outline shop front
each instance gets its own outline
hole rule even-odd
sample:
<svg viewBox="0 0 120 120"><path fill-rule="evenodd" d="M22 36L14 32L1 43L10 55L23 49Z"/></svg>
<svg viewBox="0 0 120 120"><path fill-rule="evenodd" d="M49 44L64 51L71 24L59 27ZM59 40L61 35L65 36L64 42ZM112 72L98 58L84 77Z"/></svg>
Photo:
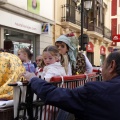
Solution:
<svg viewBox="0 0 120 120"><path fill-rule="evenodd" d="M33 34L28 34L17 31L13 29L9 29L5 28L4 31L4 48L5 50L14 54L17 54L18 49L26 47L30 49L33 54L33 48L35 39L35 35Z"/></svg>
<svg viewBox="0 0 120 120"><path fill-rule="evenodd" d="M41 28L41 23L39 23L29 19L22 16L17 15L1 10L0 11L0 19L1 17L0 24L0 35L1 33L0 40L0 47L5 49L5 50L15 54L17 54L18 49L23 48L21 47L26 47L30 49L33 54L35 59L36 50L35 52L36 40L36 35L40 40Z"/></svg>
<svg viewBox="0 0 120 120"><path fill-rule="evenodd" d="M103 64L106 57L106 48L103 46L101 46L100 49L100 65L102 65Z"/></svg>
<svg viewBox="0 0 120 120"><path fill-rule="evenodd" d="M93 66L94 64L94 46L92 42L91 43L90 41L86 47L87 56Z"/></svg>

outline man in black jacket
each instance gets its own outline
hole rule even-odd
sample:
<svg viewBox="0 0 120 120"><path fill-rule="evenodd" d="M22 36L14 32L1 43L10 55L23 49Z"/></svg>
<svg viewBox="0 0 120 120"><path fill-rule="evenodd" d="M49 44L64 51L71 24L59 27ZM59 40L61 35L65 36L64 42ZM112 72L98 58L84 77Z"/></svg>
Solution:
<svg viewBox="0 0 120 120"><path fill-rule="evenodd" d="M68 89L55 87L55 86L43 80L36 77L35 76L34 74L28 73L28 72L24 74L25 78L30 81L31 86L33 90L46 104L50 104L58 107L62 109L72 113L75 114L76 117L81 120L120 120L120 73L120 51L115 51L117 52L110 53L106 59L103 65L102 69L102 73L103 81L101 82L98 81L94 82L89 82L84 85L84 86L78 88L72 89L74 90Z"/></svg>

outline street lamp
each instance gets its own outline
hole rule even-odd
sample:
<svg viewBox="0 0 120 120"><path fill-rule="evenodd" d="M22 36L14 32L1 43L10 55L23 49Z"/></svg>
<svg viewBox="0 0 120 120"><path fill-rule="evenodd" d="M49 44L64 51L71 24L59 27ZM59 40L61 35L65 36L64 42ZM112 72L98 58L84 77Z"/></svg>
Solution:
<svg viewBox="0 0 120 120"><path fill-rule="evenodd" d="M86 10L90 10L92 7L92 0L81 0L80 9L81 7L81 35L80 40L82 41L78 42L82 44L80 44L81 48L79 49L83 50L84 45L83 47L84 44L84 42L83 39L84 41L83 35L84 21L84 7Z"/></svg>
<svg viewBox="0 0 120 120"><path fill-rule="evenodd" d="M84 0L84 7L86 10L90 10L92 7L92 1L90 0Z"/></svg>
<svg viewBox="0 0 120 120"><path fill-rule="evenodd" d="M84 46L87 44L87 40L85 40L83 34L84 36L83 32L84 24L84 9L88 10L87 11L91 9L92 7L92 1L94 0L72 0L77 4L79 2L81 4L77 5L78 10L82 11L81 12L81 34L79 38L79 43L81 47L80 50L84 50ZM85 39L86 38L89 36L85 35Z"/></svg>

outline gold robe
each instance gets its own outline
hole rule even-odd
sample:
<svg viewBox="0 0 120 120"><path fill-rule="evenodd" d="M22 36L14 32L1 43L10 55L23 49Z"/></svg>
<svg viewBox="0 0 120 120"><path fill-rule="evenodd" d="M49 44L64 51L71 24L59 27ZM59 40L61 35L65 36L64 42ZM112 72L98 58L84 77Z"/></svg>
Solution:
<svg viewBox="0 0 120 120"><path fill-rule="evenodd" d="M8 86L9 83L14 83L20 80L20 75L25 72L25 69L23 65L22 64L21 60L15 55L10 53L4 52L0 52L0 99L13 99L13 87Z"/></svg>

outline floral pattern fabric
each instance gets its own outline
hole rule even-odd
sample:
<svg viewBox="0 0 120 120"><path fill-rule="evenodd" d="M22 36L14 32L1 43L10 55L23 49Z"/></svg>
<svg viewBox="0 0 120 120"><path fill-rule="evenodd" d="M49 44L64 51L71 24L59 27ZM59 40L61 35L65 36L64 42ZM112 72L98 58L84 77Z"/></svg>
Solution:
<svg viewBox="0 0 120 120"><path fill-rule="evenodd" d="M19 78L21 74L25 72L25 70L24 66L23 66L21 61L16 55L9 53L5 52L1 52L0 55L0 99L13 99L13 87L8 86L9 83L14 83L20 80Z"/></svg>

